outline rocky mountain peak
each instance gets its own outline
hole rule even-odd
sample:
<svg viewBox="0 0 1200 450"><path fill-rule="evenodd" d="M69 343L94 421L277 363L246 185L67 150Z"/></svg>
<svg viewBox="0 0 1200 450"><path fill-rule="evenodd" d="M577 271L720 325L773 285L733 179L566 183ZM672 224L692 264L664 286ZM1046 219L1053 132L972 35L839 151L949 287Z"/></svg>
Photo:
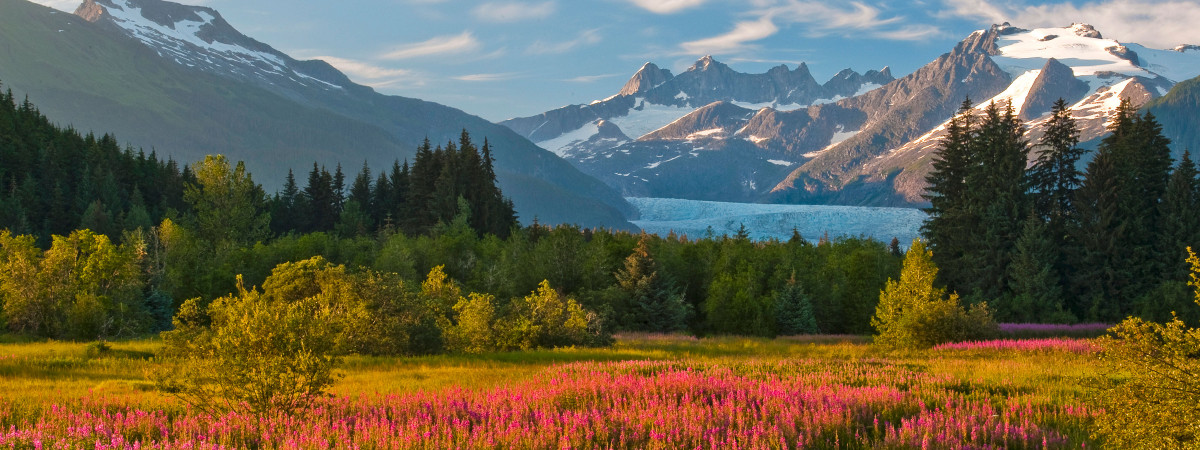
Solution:
<svg viewBox="0 0 1200 450"><path fill-rule="evenodd" d="M646 62L631 78L620 91L618 95L632 95L642 93L650 90L670 80L673 76L669 70L662 69L650 62Z"/></svg>
<svg viewBox="0 0 1200 450"><path fill-rule="evenodd" d="M1071 29L1077 36L1098 39L1103 39L1102 34L1091 25L1083 23L1072 24Z"/></svg>
<svg viewBox="0 0 1200 450"><path fill-rule="evenodd" d="M719 70L729 68L726 65L716 60L710 55L707 55L697 60L687 71L696 71Z"/></svg>
<svg viewBox="0 0 1200 450"><path fill-rule="evenodd" d="M78 6L74 13L76 15L90 22L97 22L106 12L105 8L93 0L86 0Z"/></svg>
<svg viewBox="0 0 1200 450"><path fill-rule="evenodd" d="M1076 78L1071 68L1054 58L1049 58L1034 81L1025 100L1020 114L1022 119L1029 120L1039 117L1051 110L1055 101L1060 98L1064 99L1068 104L1072 104L1081 99L1088 93L1089 87L1086 83Z"/></svg>
<svg viewBox="0 0 1200 450"><path fill-rule="evenodd" d="M1190 51L1200 51L1200 45L1183 44L1185 45L1179 45L1172 49L1177 52L1181 52L1182 53Z"/></svg>

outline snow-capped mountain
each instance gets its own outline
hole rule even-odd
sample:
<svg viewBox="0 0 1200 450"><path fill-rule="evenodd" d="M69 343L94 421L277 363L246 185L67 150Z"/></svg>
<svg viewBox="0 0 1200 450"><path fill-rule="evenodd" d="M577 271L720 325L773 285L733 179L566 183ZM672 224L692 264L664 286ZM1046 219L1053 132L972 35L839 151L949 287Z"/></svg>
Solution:
<svg viewBox="0 0 1200 450"><path fill-rule="evenodd" d="M1123 97L1139 105L1164 94L1177 83L1200 75L1200 48L1188 45L1165 51L1107 39L1089 25L1027 30L1005 24L972 33L949 52L911 74L894 80L887 69L862 75L845 70L823 85L815 83L804 64L793 71L781 66L761 75L740 74L706 56L678 77L651 64L644 65L617 95L588 105L569 106L537 116L501 122L627 194L711 200L872 205L910 205L923 203L924 177L946 122L968 96L981 109L991 102L1010 104L1029 126L1031 139L1036 139L1054 100L1067 99L1087 141L1103 135L1108 118Z"/></svg>
<svg viewBox="0 0 1200 450"><path fill-rule="evenodd" d="M289 168L303 174L315 161L332 169L339 162L351 176L366 162L376 174L398 159L411 159L416 146L426 137L438 144L457 139L465 128L478 140L488 139L496 159L497 178L504 192L512 198L521 220L632 228L625 218L637 213L617 191L506 128L450 107L416 99L378 94L371 88L353 83L343 74L322 61L299 61L239 32L211 8L182 5L161 0L85 0L73 16L22 0L0 1L0 81L20 95L26 95L50 117L79 129L114 133L118 139L188 164L208 154L221 153L244 162L269 192L279 187Z"/></svg>
<svg viewBox="0 0 1200 450"><path fill-rule="evenodd" d="M803 63L794 69L781 65L761 74L740 73L707 55L677 76L648 62L635 73L617 95L585 105L572 105L532 117L511 119L501 123L576 164L581 169L619 188L626 196L649 196L736 201L757 201L764 187L771 187L803 158L789 156L800 146L817 142L825 145L845 135L838 132L801 133L802 124L780 113L805 110L813 105L827 105L880 87L893 80L889 68L860 74L847 68L822 85L816 81ZM829 131L855 128L861 117L831 112L815 120L829 125Z"/></svg>
<svg viewBox="0 0 1200 450"><path fill-rule="evenodd" d="M1089 25L1075 24L1069 27L1025 30L1005 24L978 33L994 41L986 53L1013 81L1001 92L991 97L971 96L977 102L975 109L980 111L993 102L1012 106L1020 118L1026 121L1029 139L1034 143L1040 137L1052 104L1058 97L1067 101L1081 131L1081 140L1087 143L1104 135L1110 118L1122 99L1129 99L1136 107L1164 95L1177 83L1200 75L1200 51L1186 46L1171 50L1150 49L1137 44L1125 44L1103 37L1101 33ZM889 148L861 166L854 174L869 183L887 183L889 178L893 190L907 202L920 203L930 160L949 121L900 146Z"/></svg>

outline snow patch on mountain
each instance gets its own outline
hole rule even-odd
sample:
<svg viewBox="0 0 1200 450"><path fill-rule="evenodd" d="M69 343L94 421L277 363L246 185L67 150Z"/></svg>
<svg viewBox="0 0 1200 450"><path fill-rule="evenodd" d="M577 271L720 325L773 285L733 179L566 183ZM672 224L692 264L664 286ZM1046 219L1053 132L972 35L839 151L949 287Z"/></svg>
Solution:
<svg viewBox="0 0 1200 450"><path fill-rule="evenodd" d="M1040 74L1041 70L1032 70L1026 72L1015 79L1006 90L994 97L975 106L976 110L983 110L987 108L989 104L994 103L998 105L1007 105L1011 104L1015 115L1020 115L1023 109L1025 102L1029 95L1034 83Z"/></svg>
<svg viewBox="0 0 1200 450"><path fill-rule="evenodd" d="M991 57L999 66L1015 78L1031 70L1037 70L1043 67L1048 59L1054 58L1071 68L1076 76L1094 75L1100 72L1111 72L1131 76L1142 76L1154 78L1154 74L1115 54L1110 49L1120 47L1120 43L1114 40L1090 37L1077 35L1073 28L1044 28L1008 34L1002 34L996 41L1000 53Z"/></svg>
<svg viewBox="0 0 1200 450"><path fill-rule="evenodd" d="M537 145L561 157L565 156L570 149L575 145L586 141L593 136L599 133L599 127L595 122L586 124L582 127L549 140L538 142Z"/></svg>
<svg viewBox="0 0 1200 450"><path fill-rule="evenodd" d="M882 85L873 83L864 83L860 89L853 96L858 96L863 95L869 92L882 87Z"/></svg>
<svg viewBox="0 0 1200 450"><path fill-rule="evenodd" d="M743 108L757 111L766 108L773 109L777 111L791 111L805 108L809 106L794 103L784 104L780 104L776 102L769 102L753 103L734 100L729 103Z"/></svg>
<svg viewBox="0 0 1200 450"><path fill-rule="evenodd" d="M619 127L629 137L636 139L666 126L693 111L694 109L684 106L661 105L647 102L644 98L636 98L634 103L636 107L623 116L613 117L608 120Z"/></svg>
<svg viewBox="0 0 1200 450"><path fill-rule="evenodd" d="M1200 76L1200 51L1182 51L1151 49L1138 44L1124 44L1138 55L1141 66L1176 83Z"/></svg>

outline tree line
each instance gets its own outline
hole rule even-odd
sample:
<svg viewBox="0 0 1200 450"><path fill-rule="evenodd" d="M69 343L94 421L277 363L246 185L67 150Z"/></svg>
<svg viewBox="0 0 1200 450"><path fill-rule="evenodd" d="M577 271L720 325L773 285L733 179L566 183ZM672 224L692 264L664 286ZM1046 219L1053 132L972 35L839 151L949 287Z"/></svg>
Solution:
<svg viewBox="0 0 1200 450"><path fill-rule="evenodd" d="M27 99L17 104L10 89L0 95L0 223L12 233L34 235L39 245L48 246L52 235L68 236L73 230L85 228L114 238L120 235L120 231L152 227L171 212L187 209L183 200L184 185L194 179L187 166L181 167L172 159L161 160L153 151L148 154L119 146L116 138L108 134L98 137L92 134L82 135L73 129L57 127Z"/></svg>
<svg viewBox="0 0 1200 450"><path fill-rule="evenodd" d="M449 222L463 209L462 200L470 210L468 223L481 234L489 233L504 237L518 223L513 203L503 195L498 187L490 146L485 138L481 148L475 145L464 129L457 145L452 141L432 149L428 138L417 149L413 163L395 161L389 171L383 171L375 178L366 162L347 188L340 163L332 174L314 162L304 187L300 188L290 169L283 188L267 201L272 215L271 228L275 234L321 232L336 232L343 236L370 234L380 230L396 230L411 234L425 233L439 223Z"/></svg>
<svg viewBox="0 0 1200 450"><path fill-rule="evenodd" d="M928 179L929 220L922 227L940 271L938 282L972 302L986 301L995 308L997 320L1023 322L1119 321L1131 315L1163 320L1175 310L1194 322L1200 317L1188 304L1186 248L1200 243L1200 187L1195 166L1186 151L1178 162L1172 161L1168 142L1153 114L1138 114L1127 100L1123 101L1108 126L1110 134L1103 138L1083 171L1078 168L1086 151L1079 147L1079 131L1064 100L1056 103L1041 140L1034 146L1025 140L1025 127L1010 108L991 104L978 113L967 100L948 126Z"/></svg>
<svg viewBox="0 0 1200 450"><path fill-rule="evenodd" d="M555 343L557 338L530 338L503 326L554 292L561 305L578 305L578 317L595 317L599 322L572 321L605 330L660 331L761 335L808 333L866 333L883 282L899 273L899 249L869 239L851 238L823 239L815 246L797 234L787 241L752 242L744 232L734 236L655 236L571 226L517 225L511 204L496 186L489 143L476 147L465 130L460 140L435 148L423 142L412 164L398 163L377 177L365 166L346 190L344 177L315 165L303 190L293 179L274 196L268 196L243 165L216 154L184 167L116 149L114 137L102 138L117 192L160 205L146 210L149 220L117 220L107 229L69 220L51 227L31 228L32 221L6 216L0 226L11 230L0 237L0 318L10 332L35 336L82 339L136 335L176 327L170 320L184 310L206 311L216 300L266 289L273 270L319 256L329 264L344 267L352 287L364 279L394 279L412 302L362 304L377 316L440 317L444 326L396 334L407 337L384 347L412 353ZM76 164L79 160L61 161L47 149L59 142L90 142L71 129L57 129L29 103L13 105L10 94L3 137L5 180L20 178L7 162L24 159L50 166ZM419 294L436 270L463 295L437 299ZM136 172L121 171L145 159L148 172L171 181L137 183ZM70 192L86 192L85 182L71 177ZM492 325L471 328L491 338L463 331L462 322ZM129 217L128 210L114 209L113 217ZM526 331L546 328L529 324Z"/></svg>

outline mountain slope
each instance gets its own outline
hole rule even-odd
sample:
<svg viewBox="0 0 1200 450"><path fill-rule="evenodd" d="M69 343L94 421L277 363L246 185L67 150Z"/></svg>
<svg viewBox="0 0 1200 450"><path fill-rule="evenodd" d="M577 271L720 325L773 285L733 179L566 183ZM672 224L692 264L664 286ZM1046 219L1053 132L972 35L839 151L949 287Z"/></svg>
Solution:
<svg viewBox="0 0 1200 450"><path fill-rule="evenodd" d="M1107 39L1089 25L1027 30L1003 24L972 33L950 51L912 73L895 80L887 69L862 75L846 70L819 86L803 65L792 71L780 66L764 74L741 74L707 56L677 77L648 63L632 77L618 95L586 105L570 106L535 116L501 122L573 162L578 167L630 195L670 195L701 200L900 206L923 205L924 178L948 120L968 97L979 111L993 102L1010 106L1029 126L1028 140L1037 141L1054 100L1067 99L1085 142L1104 135L1108 119L1123 97L1139 105L1166 93L1177 81L1200 74L1200 48L1185 45L1173 50L1157 50ZM601 125L623 131L625 138L600 138Z"/></svg>
<svg viewBox="0 0 1200 450"><path fill-rule="evenodd" d="M1164 96L1149 102L1145 105L1144 110L1155 115L1162 126L1164 135L1172 141L1173 150L1178 154L1185 150L1189 150L1193 154L1193 161L1200 150L1200 127L1197 127L1197 117L1200 117L1200 76L1178 83Z"/></svg>
<svg viewBox="0 0 1200 450"><path fill-rule="evenodd" d="M21 0L0 0L0 81L20 95L29 95L48 115L74 127L115 133L121 139L188 163L212 152L243 160L270 191L281 184L288 167L304 172L314 160L330 166L339 162L352 172L364 161L379 169L397 159L411 158L416 145L427 136L436 143L456 140L464 127L478 139L487 138L493 147L500 186L511 196L524 223L536 217L542 222L630 227L624 218L634 210L612 189L507 129L452 108L415 99L381 95L354 83L322 61L297 61L235 31L214 10L154 0L88 0L78 11L95 23Z"/></svg>

